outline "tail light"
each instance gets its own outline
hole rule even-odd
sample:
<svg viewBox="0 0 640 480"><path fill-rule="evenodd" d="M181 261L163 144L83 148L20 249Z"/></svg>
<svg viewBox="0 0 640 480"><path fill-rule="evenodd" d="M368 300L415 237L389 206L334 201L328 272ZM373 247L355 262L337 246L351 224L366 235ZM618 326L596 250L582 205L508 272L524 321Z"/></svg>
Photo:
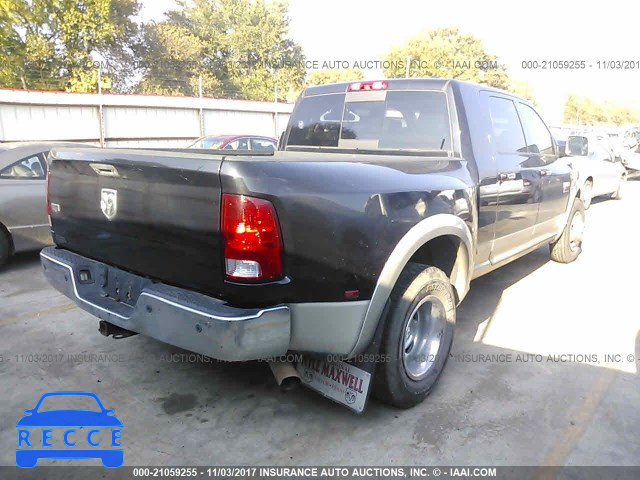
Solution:
<svg viewBox="0 0 640 480"><path fill-rule="evenodd" d="M51 217L52 213L51 201L50 192L50 181L51 177L50 168L47 173L46 188L46 198L47 212L49 224L51 227L52 225Z"/></svg>
<svg viewBox="0 0 640 480"><path fill-rule="evenodd" d="M282 241L277 216L273 205L267 200L242 195L222 194L221 230L224 243L224 255L226 278L234 280L272 280L282 277Z"/></svg>

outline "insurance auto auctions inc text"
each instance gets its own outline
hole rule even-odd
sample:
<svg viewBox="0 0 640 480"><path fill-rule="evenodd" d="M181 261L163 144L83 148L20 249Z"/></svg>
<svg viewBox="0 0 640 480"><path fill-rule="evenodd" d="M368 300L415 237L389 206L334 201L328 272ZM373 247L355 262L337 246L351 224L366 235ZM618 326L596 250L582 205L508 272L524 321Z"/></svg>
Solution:
<svg viewBox="0 0 640 480"><path fill-rule="evenodd" d="M352 478L356 477L365 478L391 478L398 477L405 478L450 477L496 477L497 469L493 467L241 467L242 472L234 472L232 467L220 467L207 469L208 476L240 476L257 478L270 477L289 478L287 477L306 478ZM242 475L232 475L235 473L242 473Z"/></svg>
<svg viewBox="0 0 640 480"><path fill-rule="evenodd" d="M484 354L463 353L461 354L450 354L449 361L468 363L541 363L545 362L550 363L587 363L592 364L634 362L637 358L632 354L609 353L573 354L575 353L552 354L547 354L549 355L521 353L516 354L510 353Z"/></svg>

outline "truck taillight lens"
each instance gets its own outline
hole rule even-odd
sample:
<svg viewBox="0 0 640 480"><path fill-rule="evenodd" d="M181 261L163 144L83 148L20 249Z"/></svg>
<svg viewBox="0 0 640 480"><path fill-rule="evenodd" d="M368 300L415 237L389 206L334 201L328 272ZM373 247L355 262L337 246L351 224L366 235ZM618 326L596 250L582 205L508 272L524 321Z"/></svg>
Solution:
<svg viewBox="0 0 640 480"><path fill-rule="evenodd" d="M46 181L46 199L47 213L49 221L49 225L51 226L51 221L52 209L51 205L50 188L50 181L51 177L50 170L47 174Z"/></svg>
<svg viewBox="0 0 640 480"><path fill-rule="evenodd" d="M242 195L228 194L222 195L221 229L224 245L224 255L226 278L234 280L272 280L282 277L282 241L277 216L273 205L267 200Z"/></svg>

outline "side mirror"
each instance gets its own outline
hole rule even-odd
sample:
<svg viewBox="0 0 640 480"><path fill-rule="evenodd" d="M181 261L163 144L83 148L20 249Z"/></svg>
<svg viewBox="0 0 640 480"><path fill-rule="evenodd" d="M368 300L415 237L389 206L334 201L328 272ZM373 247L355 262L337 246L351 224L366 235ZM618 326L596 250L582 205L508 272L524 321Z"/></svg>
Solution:
<svg viewBox="0 0 640 480"><path fill-rule="evenodd" d="M587 156L589 153L589 145L588 138L583 136L569 136L567 140L566 147L566 154L569 156Z"/></svg>

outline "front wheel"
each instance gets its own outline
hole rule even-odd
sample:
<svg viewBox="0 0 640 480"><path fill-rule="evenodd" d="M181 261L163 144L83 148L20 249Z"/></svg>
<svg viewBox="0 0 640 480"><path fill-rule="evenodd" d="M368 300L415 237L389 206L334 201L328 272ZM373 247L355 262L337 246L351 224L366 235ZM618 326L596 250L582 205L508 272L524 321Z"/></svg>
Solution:
<svg viewBox="0 0 640 480"><path fill-rule="evenodd" d="M374 378L374 395L384 402L399 408L410 408L423 401L433 388L444 369L452 344L456 319L455 310L456 303L454 293L448 277L439 269L411 262L402 273L392 292L385 324L381 350L383 362L379 363Z"/></svg>
<svg viewBox="0 0 640 480"><path fill-rule="evenodd" d="M612 194L612 198L618 200L619 200L623 198L623 193L626 186L627 179L627 175L623 175L620 179L617 190Z"/></svg>
<svg viewBox="0 0 640 480"><path fill-rule="evenodd" d="M5 264L9 257L10 251L10 244L9 240L7 236L0 226L0 268Z"/></svg>
<svg viewBox="0 0 640 480"><path fill-rule="evenodd" d="M580 198L576 198L573 205L567 224L558 240L550 245L551 258L555 261L561 263L570 263L576 260L582 251L582 244L585 222L585 210L582 202Z"/></svg>

